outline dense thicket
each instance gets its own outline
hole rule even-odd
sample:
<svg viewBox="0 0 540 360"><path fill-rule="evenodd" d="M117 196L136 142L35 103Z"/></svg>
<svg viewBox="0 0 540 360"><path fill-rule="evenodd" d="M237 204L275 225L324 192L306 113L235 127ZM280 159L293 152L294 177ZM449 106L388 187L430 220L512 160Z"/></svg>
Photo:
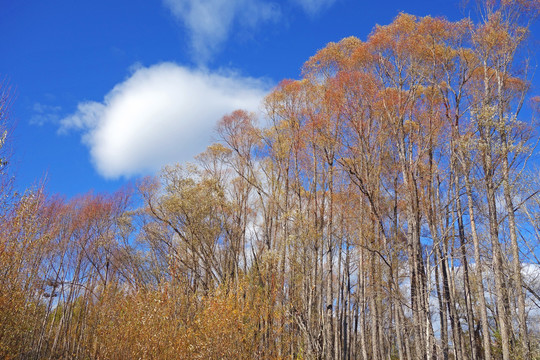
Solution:
<svg viewBox="0 0 540 360"><path fill-rule="evenodd" d="M211 146L190 165L166 167L159 178L142 179L135 188L110 195L90 194L67 201L46 195L39 189L16 196L2 196L0 239L0 357L8 359L72 358L83 359L277 359L540 359L540 265L537 248L540 243L540 196L534 154L537 137L535 98L528 97L530 82L525 42L529 26L539 9L538 0L483 2L479 23L400 14L391 25L376 27L365 42L353 37L325 46L304 65L302 80L284 81L263 101L265 123L260 121L242 109L224 117L217 126L220 142ZM0 112L6 112L7 98L0 98Z"/></svg>

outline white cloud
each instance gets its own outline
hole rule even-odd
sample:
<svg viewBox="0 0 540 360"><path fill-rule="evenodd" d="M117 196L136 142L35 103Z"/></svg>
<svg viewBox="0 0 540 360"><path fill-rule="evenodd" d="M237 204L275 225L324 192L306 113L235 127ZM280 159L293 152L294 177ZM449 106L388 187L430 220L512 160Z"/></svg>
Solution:
<svg viewBox="0 0 540 360"><path fill-rule="evenodd" d="M59 106L55 106L38 103L34 103L32 108L33 114L29 119L30 124L35 125L41 126L45 124L50 122L54 123L58 121L60 117L61 107Z"/></svg>
<svg viewBox="0 0 540 360"><path fill-rule="evenodd" d="M174 16L183 23L188 30L192 49L197 60L203 63L209 60L212 56L227 39L232 28L236 26L243 29L252 30L262 23L276 21L280 15L279 5L262 0L163 0L164 4L169 8Z"/></svg>
<svg viewBox="0 0 540 360"><path fill-rule="evenodd" d="M256 111L262 98L270 88L270 84L258 79L243 77L235 73L211 73L207 71L190 69L171 63L164 63L148 67L140 67L125 81L117 85L107 94L102 102L87 102L79 103L77 112L61 120L61 133L74 128L82 132L83 142L89 147L92 160L98 172L105 177L110 178L153 172L168 163L189 161L210 143L216 123L222 116L238 108Z"/></svg>
<svg viewBox="0 0 540 360"><path fill-rule="evenodd" d="M315 15L323 10L324 10L330 7L335 1L336 0L292 0L296 3L302 7L304 11L310 15Z"/></svg>

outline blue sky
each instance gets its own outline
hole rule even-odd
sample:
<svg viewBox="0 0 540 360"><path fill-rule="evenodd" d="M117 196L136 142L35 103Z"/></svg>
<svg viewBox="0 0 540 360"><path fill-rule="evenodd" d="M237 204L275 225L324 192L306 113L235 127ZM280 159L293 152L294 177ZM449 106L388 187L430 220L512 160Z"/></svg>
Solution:
<svg viewBox="0 0 540 360"><path fill-rule="evenodd" d="M430 0L389 1L327 0L110 0L76 1L0 0L0 32L1 36L0 77L8 80L15 96L11 117L17 125L12 133L13 154L12 164L20 188L28 187L46 175L48 191L69 196L90 191L113 191L127 181L141 175L154 174L166 163L186 162L212 142L214 125L224 114L238 108L256 111L260 100L276 83L285 78L298 78L302 64L325 44L353 35L364 40L376 24L388 24L401 11L417 15L445 16L452 20L462 18L458 1Z"/></svg>

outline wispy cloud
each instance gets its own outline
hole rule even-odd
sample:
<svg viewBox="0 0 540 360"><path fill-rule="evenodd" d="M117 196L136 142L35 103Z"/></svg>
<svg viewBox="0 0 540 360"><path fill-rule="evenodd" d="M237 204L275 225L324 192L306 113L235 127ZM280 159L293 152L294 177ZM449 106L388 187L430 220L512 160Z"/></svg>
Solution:
<svg viewBox="0 0 540 360"><path fill-rule="evenodd" d="M61 133L75 129L82 132L82 140L89 148L92 160L98 172L106 178L114 178L154 172L165 164L190 160L210 143L216 121L226 114L239 107L256 112L262 98L270 88L270 84L262 80L245 77L233 72L225 73L212 73L202 70L194 70L171 63L164 63L148 67L140 67L125 81L116 85L105 97L102 102L80 102L75 113L61 120Z"/></svg>
<svg viewBox="0 0 540 360"><path fill-rule="evenodd" d="M43 126L45 123L51 123L49 122L55 123L59 121L60 117L61 107L59 106L54 106L43 104L38 102L33 105L32 108L33 115L31 116L29 122L33 125Z"/></svg>
<svg viewBox="0 0 540 360"><path fill-rule="evenodd" d="M310 15L315 15L324 10L325 10L331 6L336 0L291 0L296 3L302 7L304 11Z"/></svg>
<svg viewBox="0 0 540 360"><path fill-rule="evenodd" d="M196 60L202 63L207 62L211 57L223 44L229 36L232 29L236 28L252 30L265 23L277 21L281 13L280 8L277 4L261 0L163 0L164 4L168 7L176 18L183 23L189 34L191 47Z"/></svg>

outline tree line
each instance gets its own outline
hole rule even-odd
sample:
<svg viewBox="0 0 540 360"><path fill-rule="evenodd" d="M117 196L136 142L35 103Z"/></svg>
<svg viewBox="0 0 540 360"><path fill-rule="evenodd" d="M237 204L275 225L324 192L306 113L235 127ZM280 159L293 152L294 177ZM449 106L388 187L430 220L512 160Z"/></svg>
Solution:
<svg viewBox="0 0 540 360"><path fill-rule="evenodd" d="M491 0L478 3L478 21L467 18L458 21L401 14L389 25L376 27L364 42L353 36L325 46L304 64L301 80L283 80L263 101L264 121L242 109L225 116L217 123L218 142L208 147L192 164L167 166L158 177L146 178L113 194L88 194L68 200L48 194L40 186L17 195L1 160L0 295L0 357L8 359L389 359L540 359L540 264L537 248L540 243L540 191L536 161L538 98L529 96L533 69L526 45L530 27L540 8L539 0ZM9 98L4 90L0 97L0 120L7 121Z"/></svg>

